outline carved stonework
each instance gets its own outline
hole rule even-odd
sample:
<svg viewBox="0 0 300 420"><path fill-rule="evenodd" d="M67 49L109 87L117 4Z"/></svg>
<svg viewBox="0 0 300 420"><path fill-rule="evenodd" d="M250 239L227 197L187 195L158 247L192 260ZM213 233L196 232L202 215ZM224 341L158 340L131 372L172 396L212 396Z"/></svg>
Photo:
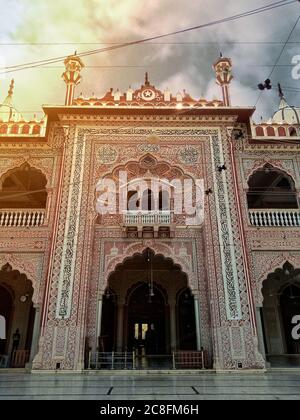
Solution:
<svg viewBox="0 0 300 420"><path fill-rule="evenodd" d="M42 298L41 294L42 274L43 264L43 260L42 255L36 254L0 254L0 270L5 264L9 264L13 270L17 270L22 274L26 275L27 279L31 281L34 291L33 295L32 300L35 304L40 304Z"/></svg>
<svg viewBox="0 0 300 420"><path fill-rule="evenodd" d="M259 160L255 157L242 160L244 175L246 182L254 172L268 164L272 166L285 172L293 178L295 179L295 167L293 159L271 159L269 155L264 156L266 157L261 156Z"/></svg>
<svg viewBox="0 0 300 420"><path fill-rule="evenodd" d="M269 274L274 272L276 269L281 268L287 261L295 267L300 267L300 252L291 252L287 251L281 252L276 252L269 250L271 251L260 252L255 252L252 259L253 261L253 278L256 280L254 285L256 293L257 305L263 305L263 296L262 291L263 283L267 278Z"/></svg>
<svg viewBox="0 0 300 420"><path fill-rule="evenodd" d="M195 165L198 163L199 157L199 153L197 149L193 147L184 147L186 148L182 148L179 153L179 158L180 162L186 165Z"/></svg>
<svg viewBox="0 0 300 420"><path fill-rule="evenodd" d="M110 164L115 163L118 157L118 153L116 149L110 146L102 146L98 151L98 159L99 163L104 164Z"/></svg>

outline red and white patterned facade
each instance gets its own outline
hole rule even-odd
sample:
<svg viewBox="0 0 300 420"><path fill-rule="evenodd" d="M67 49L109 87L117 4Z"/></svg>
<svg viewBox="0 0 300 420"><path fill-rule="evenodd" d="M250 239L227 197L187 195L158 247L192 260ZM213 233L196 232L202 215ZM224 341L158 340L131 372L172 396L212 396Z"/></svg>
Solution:
<svg viewBox="0 0 300 420"><path fill-rule="evenodd" d="M41 213L39 222L26 227L19 223L17 209L0 210L0 268L8 263L31 281L34 289L33 302L38 311L35 329L38 339L33 369L55 370L59 362L61 370L83 370L86 338L93 347L97 339L98 305L107 286L110 274L127 259L148 249L174 261L187 276L188 283L199 309L198 319L202 347L208 350L216 369L264 369L266 365L262 348L261 325L257 315L263 303L262 286L268 275L287 262L300 269L300 227L298 210L295 223L259 224L259 214L249 210L246 197L249 177L258 169L268 164L285 172L294 180L298 195L300 190L300 125L284 121L256 125L250 120L255 109L234 107L230 103L229 87L232 79L230 59L222 58L214 65L217 81L223 92L222 100L195 100L185 92L174 95L167 90L162 91L152 86L147 77L141 88L123 93L111 90L102 98L74 98L74 88L80 81L83 64L77 56L67 58L64 78L67 88L65 105L44 107L45 117L42 121L25 121L18 116L0 122L0 177L26 163L44 174L47 179L47 207ZM95 205L96 187L100 179L113 176L120 169L128 170L133 177L145 173L170 179L181 178L204 179L206 190L212 189L205 197L204 223L200 226L186 228L183 218L175 218L171 237L125 237L122 217L118 215L98 216ZM226 170L217 170L226 163Z"/></svg>

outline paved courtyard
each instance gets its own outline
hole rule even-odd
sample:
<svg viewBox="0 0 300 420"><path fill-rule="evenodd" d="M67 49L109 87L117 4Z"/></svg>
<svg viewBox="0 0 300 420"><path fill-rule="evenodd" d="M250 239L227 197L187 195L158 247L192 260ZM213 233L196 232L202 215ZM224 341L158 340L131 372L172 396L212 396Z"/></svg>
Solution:
<svg viewBox="0 0 300 420"><path fill-rule="evenodd" d="M112 375L102 373L98 375L48 374L34 374L0 372L0 400L10 399L25 400L31 399L36 400L78 399L101 400L166 400L177 401L181 400L236 399L300 400L300 371L291 371L289 372L275 372L264 374L228 374L220 375L203 373L187 375L170 374L164 373L158 374L120 375L116 374Z"/></svg>

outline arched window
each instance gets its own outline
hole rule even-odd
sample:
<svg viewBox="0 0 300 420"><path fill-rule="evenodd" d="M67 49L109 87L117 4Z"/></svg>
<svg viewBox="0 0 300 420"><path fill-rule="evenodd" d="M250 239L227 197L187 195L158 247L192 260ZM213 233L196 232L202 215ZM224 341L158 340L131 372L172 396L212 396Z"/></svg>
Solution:
<svg viewBox="0 0 300 420"><path fill-rule="evenodd" d="M285 137L287 136L286 131L287 130L283 127L279 127L278 130L278 135L281 137Z"/></svg>
<svg viewBox="0 0 300 420"><path fill-rule="evenodd" d="M283 172L270 165L267 165L262 168L258 169L250 178L248 182L249 188L247 196L248 206L251 209L293 209L298 208L298 201L294 182L292 178Z"/></svg>
<svg viewBox="0 0 300 420"><path fill-rule="evenodd" d="M6 124L2 125L0 127L0 134L7 134L8 128Z"/></svg>
<svg viewBox="0 0 300 420"><path fill-rule="evenodd" d="M297 137L297 131L295 127L290 127L289 130L289 135L292 137Z"/></svg>
<svg viewBox="0 0 300 420"><path fill-rule="evenodd" d="M165 190L161 190L159 193L159 210L162 211L166 211L170 210L170 196L169 192Z"/></svg>
<svg viewBox="0 0 300 420"><path fill-rule="evenodd" d="M23 126L22 129L22 134L29 134L30 130L30 126L27 124Z"/></svg>
<svg viewBox="0 0 300 420"><path fill-rule="evenodd" d="M26 164L21 167L14 170L0 180L0 208L21 209L27 208L34 209L42 209L46 208L47 195L46 188L47 181L45 176L39 171Z"/></svg>
<svg viewBox="0 0 300 420"><path fill-rule="evenodd" d="M11 134L18 134L19 132L19 126L16 124L14 124L11 128Z"/></svg>
<svg viewBox="0 0 300 420"><path fill-rule="evenodd" d="M138 199L138 195L137 191L128 191L127 196L127 210L130 211L135 211L139 210L140 200Z"/></svg>
<svg viewBox="0 0 300 420"><path fill-rule="evenodd" d="M260 127L256 127L256 136L263 137L264 135L264 131L263 127L259 126Z"/></svg>
<svg viewBox="0 0 300 420"><path fill-rule="evenodd" d="M39 134L40 134L40 126L39 125L35 125L33 128L32 134L36 135Z"/></svg>
<svg viewBox="0 0 300 420"><path fill-rule="evenodd" d="M275 129L273 127L269 126L267 128L267 136L271 137L275 137Z"/></svg>
<svg viewBox="0 0 300 420"><path fill-rule="evenodd" d="M155 204L154 197L153 193L151 189L148 189L143 192L142 201L142 210L145 211L150 211L155 209Z"/></svg>

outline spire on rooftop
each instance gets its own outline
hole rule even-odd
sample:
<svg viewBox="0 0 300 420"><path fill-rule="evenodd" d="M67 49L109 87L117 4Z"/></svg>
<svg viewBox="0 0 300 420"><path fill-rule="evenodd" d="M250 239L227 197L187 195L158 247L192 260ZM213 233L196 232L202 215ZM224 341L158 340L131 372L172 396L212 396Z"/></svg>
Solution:
<svg viewBox="0 0 300 420"><path fill-rule="evenodd" d="M145 86L149 86L150 84L148 76L148 72L146 72L145 75Z"/></svg>
<svg viewBox="0 0 300 420"><path fill-rule="evenodd" d="M9 88L8 93L4 101L0 106L0 120L5 121L18 120L22 117L19 113L15 108L13 104L14 83L14 79L12 79Z"/></svg>

